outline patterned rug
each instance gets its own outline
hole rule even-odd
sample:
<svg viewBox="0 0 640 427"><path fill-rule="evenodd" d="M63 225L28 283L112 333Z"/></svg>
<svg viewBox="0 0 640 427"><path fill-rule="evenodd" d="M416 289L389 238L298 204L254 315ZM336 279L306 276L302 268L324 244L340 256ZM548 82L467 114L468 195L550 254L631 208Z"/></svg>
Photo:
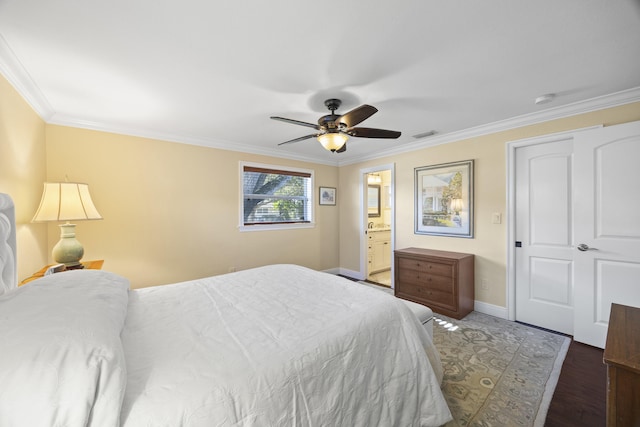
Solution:
<svg viewBox="0 0 640 427"><path fill-rule="evenodd" d="M508 426L543 426L547 412L570 341L567 337L476 312L472 313L462 320L451 319L436 313L434 325L434 342L439 351L444 369L443 392L454 418L446 427L477 426L489 427Z"/></svg>
<svg viewBox="0 0 640 427"><path fill-rule="evenodd" d="M444 370L442 389L454 419L444 427L503 427L520 426L543 427L545 419L570 342L568 337L477 312L473 312L460 321L435 313L433 328L434 342L440 354ZM392 289L361 281L365 285L392 294Z"/></svg>

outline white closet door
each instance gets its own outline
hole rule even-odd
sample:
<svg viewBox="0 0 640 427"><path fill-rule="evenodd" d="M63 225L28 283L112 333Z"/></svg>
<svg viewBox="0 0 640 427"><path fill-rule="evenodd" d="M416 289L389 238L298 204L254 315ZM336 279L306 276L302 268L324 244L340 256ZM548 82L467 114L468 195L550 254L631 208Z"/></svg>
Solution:
<svg viewBox="0 0 640 427"><path fill-rule="evenodd" d="M516 277L516 320L568 334L573 334L574 313L573 220L572 200L573 148L572 137L561 140L517 148L515 156L516 168L516 239L521 246L515 249Z"/></svg>
<svg viewBox="0 0 640 427"><path fill-rule="evenodd" d="M574 140L575 172L574 192L575 220L575 310L574 339L604 349L611 303L640 307L640 121L577 134Z"/></svg>

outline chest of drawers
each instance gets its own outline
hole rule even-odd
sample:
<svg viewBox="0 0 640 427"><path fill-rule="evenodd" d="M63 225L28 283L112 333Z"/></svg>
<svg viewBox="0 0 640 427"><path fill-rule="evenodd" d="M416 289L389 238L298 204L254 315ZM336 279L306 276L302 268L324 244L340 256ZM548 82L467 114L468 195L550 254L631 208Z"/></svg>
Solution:
<svg viewBox="0 0 640 427"><path fill-rule="evenodd" d="M418 248L407 248L394 251L395 273L395 295L400 298L413 301L430 307L434 311L459 320L474 310L474 254L441 251Z"/></svg>

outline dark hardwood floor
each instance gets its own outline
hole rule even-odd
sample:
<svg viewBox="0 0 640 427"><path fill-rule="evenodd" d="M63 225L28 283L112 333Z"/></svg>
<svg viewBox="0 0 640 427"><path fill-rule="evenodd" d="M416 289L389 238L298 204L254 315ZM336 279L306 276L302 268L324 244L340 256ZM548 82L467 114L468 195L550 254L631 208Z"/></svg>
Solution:
<svg viewBox="0 0 640 427"><path fill-rule="evenodd" d="M601 427L606 425L606 366L603 362L603 350L576 342L572 340L567 355L563 364L560 376L546 418L545 427L566 427L571 426L592 427Z"/></svg>

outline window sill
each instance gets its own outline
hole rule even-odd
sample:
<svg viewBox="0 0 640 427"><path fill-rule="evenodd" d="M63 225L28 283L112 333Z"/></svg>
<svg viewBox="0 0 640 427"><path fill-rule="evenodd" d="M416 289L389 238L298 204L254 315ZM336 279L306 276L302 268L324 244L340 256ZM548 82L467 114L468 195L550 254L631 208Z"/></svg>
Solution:
<svg viewBox="0 0 640 427"><path fill-rule="evenodd" d="M241 225L238 227L240 232L266 231L275 230L282 230L303 229L314 228L316 224L312 222L310 223L305 223L283 224L268 224L260 225L262 224L248 225Z"/></svg>

